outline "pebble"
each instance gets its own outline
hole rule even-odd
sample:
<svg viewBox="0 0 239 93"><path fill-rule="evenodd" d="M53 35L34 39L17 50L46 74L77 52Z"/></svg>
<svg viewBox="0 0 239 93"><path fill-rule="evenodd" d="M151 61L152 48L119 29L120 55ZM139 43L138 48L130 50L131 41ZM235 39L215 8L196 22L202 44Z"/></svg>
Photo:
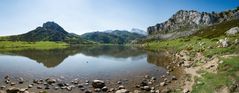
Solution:
<svg viewBox="0 0 239 93"><path fill-rule="evenodd" d="M82 87L82 88L79 89L82 91L84 91L86 89Z"/></svg>
<svg viewBox="0 0 239 93"><path fill-rule="evenodd" d="M120 89L124 89L126 88L122 85L121 85L117 88Z"/></svg>
<svg viewBox="0 0 239 93"><path fill-rule="evenodd" d="M24 82L24 80L21 76L19 79L19 84L23 84Z"/></svg>
<svg viewBox="0 0 239 93"><path fill-rule="evenodd" d="M5 89L7 87L3 85L3 86L0 87L1 90Z"/></svg>
<svg viewBox="0 0 239 93"><path fill-rule="evenodd" d="M102 80L93 80L92 85L94 88L103 88L105 85L104 81Z"/></svg>
<svg viewBox="0 0 239 93"><path fill-rule="evenodd" d="M147 85L147 81L145 80L143 80L140 84L140 86L146 86Z"/></svg>
<svg viewBox="0 0 239 93"><path fill-rule="evenodd" d="M172 80L177 80L176 76L172 76Z"/></svg>
<svg viewBox="0 0 239 93"><path fill-rule="evenodd" d="M148 85L152 85L153 83L152 82L148 82Z"/></svg>
<svg viewBox="0 0 239 93"><path fill-rule="evenodd" d="M5 83L8 84L10 83L10 80L6 80Z"/></svg>
<svg viewBox="0 0 239 93"><path fill-rule="evenodd" d="M109 91L110 92L112 92L116 90L114 88L110 88Z"/></svg>
<svg viewBox="0 0 239 93"><path fill-rule="evenodd" d="M34 86L31 84L27 86L29 87L27 88L32 88Z"/></svg>
<svg viewBox="0 0 239 93"><path fill-rule="evenodd" d="M149 75L145 75L144 78L148 79L149 77Z"/></svg>
<svg viewBox="0 0 239 93"><path fill-rule="evenodd" d="M65 88L67 89L65 90L71 91L73 89L71 88L73 87L69 86Z"/></svg>
<svg viewBox="0 0 239 93"><path fill-rule="evenodd" d="M55 90L58 90L60 88L58 87L54 87Z"/></svg>
<svg viewBox="0 0 239 93"><path fill-rule="evenodd" d="M125 89L121 89L119 90L118 90L114 93L129 93L129 91Z"/></svg>
<svg viewBox="0 0 239 93"><path fill-rule="evenodd" d="M37 89L43 89L43 87L41 86L37 86Z"/></svg>
<svg viewBox="0 0 239 93"><path fill-rule="evenodd" d="M122 82L121 81L117 81L117 84L122 84Z"/></svg>
<svg viewBox="0 0 239 93"><path fill-rule="evenodd" d="M190 92L189 89L187 89L187 88L183 90L183 93L189 93Z"/></svg>
<svg viewBox="0 0 239 93"><path fill-rule="evenodd" d="M9 80L10 78L8 75L3 78Z"/></svg>
<svg viewBox="0 0 239 93"><path fill-rule="evenodd" d="M85 86L82 84L78 84L78 88L81 88Z"/></svg>
<svg viewBox="0 0 239 93"><path fill-rule="evenodd" d="M150 91L152 89L148 86L144 86L143 89L147 91Z"/></svg>
<svg viewBox="0 0 239 93"><path fill-rule="evenodd" d="M94 91L96 92L100 92L102 90L99 88L95 88Z"/></svg>
<svg viewBox="0 0 239 93"><path fill-rule="evenodd" d="M138 90L134 90L134 92L132 93L140 93L142 92Z"/></svg>
<svg viewBox="0 0 239 93"><path fill-rule="evenodd" d="M161 81L160 86L165 86L167 84L164 82L162 82Z"/></svg>
<svg viewBox="0 0 239 93"><path fill-rule="evenodd" d="M156 78L155 77L151 77L151 80L156 80Z"/></svg>
<svg viewBox="0 0 239 93"><path fill-rule="evenodd" d="M106 86L102 88L102 91L107 91L108 89Z"/></svg>
<svg viewBox="0 0 239 93"><path fill-rule="evenodd" d="M85 93L92 93L92 91L90 90L86 90Z"/></svg>
<svg viewBox="0 0 239 93"><path fill-rule="evenodd" d="M13 82L12 81L10 85L12 86L17 85Z"/></svg>

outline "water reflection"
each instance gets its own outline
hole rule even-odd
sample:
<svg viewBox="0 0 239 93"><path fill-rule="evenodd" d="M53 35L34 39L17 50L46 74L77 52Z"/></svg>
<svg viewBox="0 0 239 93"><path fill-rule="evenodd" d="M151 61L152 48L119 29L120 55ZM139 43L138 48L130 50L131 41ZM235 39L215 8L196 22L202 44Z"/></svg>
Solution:
<svg viewBox="0 0 239 93"><path fill-rule="evenodd" d="M64 49L60 49L42 50L29 49L25 50L16 50L4 52L0 52L2 54L8 55L23 56L31 59L34 60L39 63L42 63L45 67L50 68L55 67L62 63L67 57L76 55L77 54L82 54L86 56L90 56L94 57L105 56L116 58L124 58L135 57L133 58L141 57L143 57L139 55L143 55L145 52L141 50L138 50L134 48L122 46L79 46L75 47L71 47Z"/></svg>

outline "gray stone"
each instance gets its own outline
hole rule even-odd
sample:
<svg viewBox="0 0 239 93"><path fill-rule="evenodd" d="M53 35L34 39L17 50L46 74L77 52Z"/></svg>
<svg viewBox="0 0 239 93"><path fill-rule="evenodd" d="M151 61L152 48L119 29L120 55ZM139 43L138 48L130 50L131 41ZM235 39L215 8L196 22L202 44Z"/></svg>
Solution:
<svg viewBox="0 0 239 93"><path fill-rule="evenodd" d="M5 91L8 93L16 93L20 92L20 89L19 88L11 87L13 88L9 88Z"/></svg>
<svg viewBox="0 0 239 93"><path fill-rule="evenodd" d="M106 92L108 89L106 86L102 88L103 89L101 90Z"/></svg>
<svg viewBox="0 0 239 93"><path fill-rule="evenodd" d="M237 45L239 44L239 40L237 39L235 39L234 44Z"/></svg>
<svg viewBox="0 0 239 93"><path fill-rule="evenodd" d="M37 86L37 89L43 89L43 87L41 86Z"/></svg>
<svg viewBox="0 0 239 93"><path fill-rule="evenodd" d="M120 89L124 89L126 88L122 85L121 85L117 88Z"/></svg>
<svg viewBox="0 0 239 93"><path fill-rule="evenodd" d="M176 76L172 76L172 80L177 80Z"/></svg>
<svg viewBox="0 0 239 93"><path fill-rule="evenodd" d="M129 93L129 91L125 89L121 89L119 90L118 90L114 93Z"/></svg>
<svg viewBox="0 0 239 93"><path fill-rule="evenodd" d="M24 80L21 76L19 79L19 84L23 84L24 82Z"/></svg>
<svg viewBox="0 0 239 93"><path fill-rule="evenodd" d="M190 92L189 89L183 89L183 93L189 93Z"/></svg>
<svg viewBox="0 0 239 93"><path fill-rule="evenodd" d="M13 82L10 83L11 86L15 86L17 84Z"/></svg>
<svg viewBox="0 0 239 93"><path fill-rule="evenodd" d="M150 91L152 89L148 86L144 86L143 89L147 91Z"/></svg>
<svg viewBox="0 0 239 93"><path fill-rule="evenodd" d="M29 87L27 88L32 88L34 86L31 84L27 86Z"/></svg>
<svg viewBox="0 0 239 93"><path fill-rule="evenodd" d="M142 92L138 90L134 90L134 92L132 93L140 93Z"/></svg>
<svg viewBox="0 0 239 93"><path fill-rule="evenodd" d="M46 79L46 81L49 85L50 84L56 83L57 80L53 78L50 78Z"/></svg>
<svg viewBox="0 0 239 93"><path fill-rule="evenodd" d="M161 81L160 86L165 86L167 84L164 82L162 82Z"/></svg>
<svg viewBox="0 0 239 93"><path fill-rule="evenodd" d="M105 85L104 81L100 80L93 80L92 85L94 88L103 88Z"/></svg>
<svg viewBox="0 0 239 93"><path fill-rule="evenodd" d="M92 91L90 90L86 90L85 93L92 93Z"/></svg>
<svg viewBox="0 0 239 93"><path fill-rule="evenodd" d="M237 34L238 32L239 34L239 28L238 27L234 27L232 28L227 31L226 32L227 35L229 36L233 36Z"/></svg>
<svg viewBox="0 0 239 93"><path fill-rule="evenodd" d="M6 86L2 85L0 88L2 90L6 88Z"/></svg>
<svg viewBox="0 0 239 93"><path fill-rule="evenodd" d="M84 85L82 84L78 84L79 89L80 88L84 87Z"/></svg>
<svg viewBox="0 0 239 93"><path fill-rule="evenodd" d="M99 88L95 88L94 91L96 92L100 92L102 90Z"/></svg>

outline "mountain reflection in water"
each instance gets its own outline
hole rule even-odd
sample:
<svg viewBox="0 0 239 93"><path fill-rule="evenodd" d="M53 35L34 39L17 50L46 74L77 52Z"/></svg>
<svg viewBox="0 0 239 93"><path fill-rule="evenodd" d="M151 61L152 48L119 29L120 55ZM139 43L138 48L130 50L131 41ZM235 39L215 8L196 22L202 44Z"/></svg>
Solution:
<svg viewBox="0 0 239 93"><path fill-rule="evenodd" d="M50 68L58 66L60 63L64 61L67 57L72 56L78 54L82 54L86 56L98 57L101 56L107 56L117 58L123 58L134 57L139 56L144 54L144 51L136 49L131 47L119 46L81 46L77 47L71 47L63 49L59 49L43 50L28 49L24 50L19 50L3 52L0 52L1 54L14 55L19 56L23 56L31 59L34 60L39 63L42 63L45 67Z"/></svg>

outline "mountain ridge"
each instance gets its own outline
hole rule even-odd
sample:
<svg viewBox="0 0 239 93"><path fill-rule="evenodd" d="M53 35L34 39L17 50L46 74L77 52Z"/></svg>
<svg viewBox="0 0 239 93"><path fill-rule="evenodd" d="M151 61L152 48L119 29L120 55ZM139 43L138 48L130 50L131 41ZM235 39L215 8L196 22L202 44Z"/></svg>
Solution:
<svg viewBox="0 0 239 93"><path fill-rule="evenodd" d="M107 30L105 31L99 31L86 33L81 35L82 38L88 40L90 40L96 42L108 44L110 43L111 44L124 44L129 43L133 40L143 38L146 36L144 35L132 32L130 32L126 30Z"/></svg>
<svg viewBox="0 0 239 93"><path fill-rule="evenodd" d="M149 35L147 39L158 39L156 40L165 39L171 39L180 37L187 36L191 35L196 32L200 29L205 27L221 23L227 21L233 20L235 19L239 19L239 8L235 8L237 9L229 10L217 13L214 12L210 13L204 12L200 12L193 10L180 10L177 12L171 17L166 21L161 23L156 24L155 26L151 26L147 28L147 31ZM168 35L169 35L171 36L166 37L164 37ZM171 35L169 34L173 34Z"/></svg>
<svg viewBox="0 0 239 93"><path fill-rule="evenodd" d="M64 42L72 44L81 44L92 43L88 41L81 38L80 36L73 33L69 33L62 28L61 26L56 23L52 21L48 21L48 22L42 24L44 25L40 26L35 29L23 34L17 35L8 36L4 38L4 40L11 41L25 41L29 42L46 41L63 42Z"/></svg>

